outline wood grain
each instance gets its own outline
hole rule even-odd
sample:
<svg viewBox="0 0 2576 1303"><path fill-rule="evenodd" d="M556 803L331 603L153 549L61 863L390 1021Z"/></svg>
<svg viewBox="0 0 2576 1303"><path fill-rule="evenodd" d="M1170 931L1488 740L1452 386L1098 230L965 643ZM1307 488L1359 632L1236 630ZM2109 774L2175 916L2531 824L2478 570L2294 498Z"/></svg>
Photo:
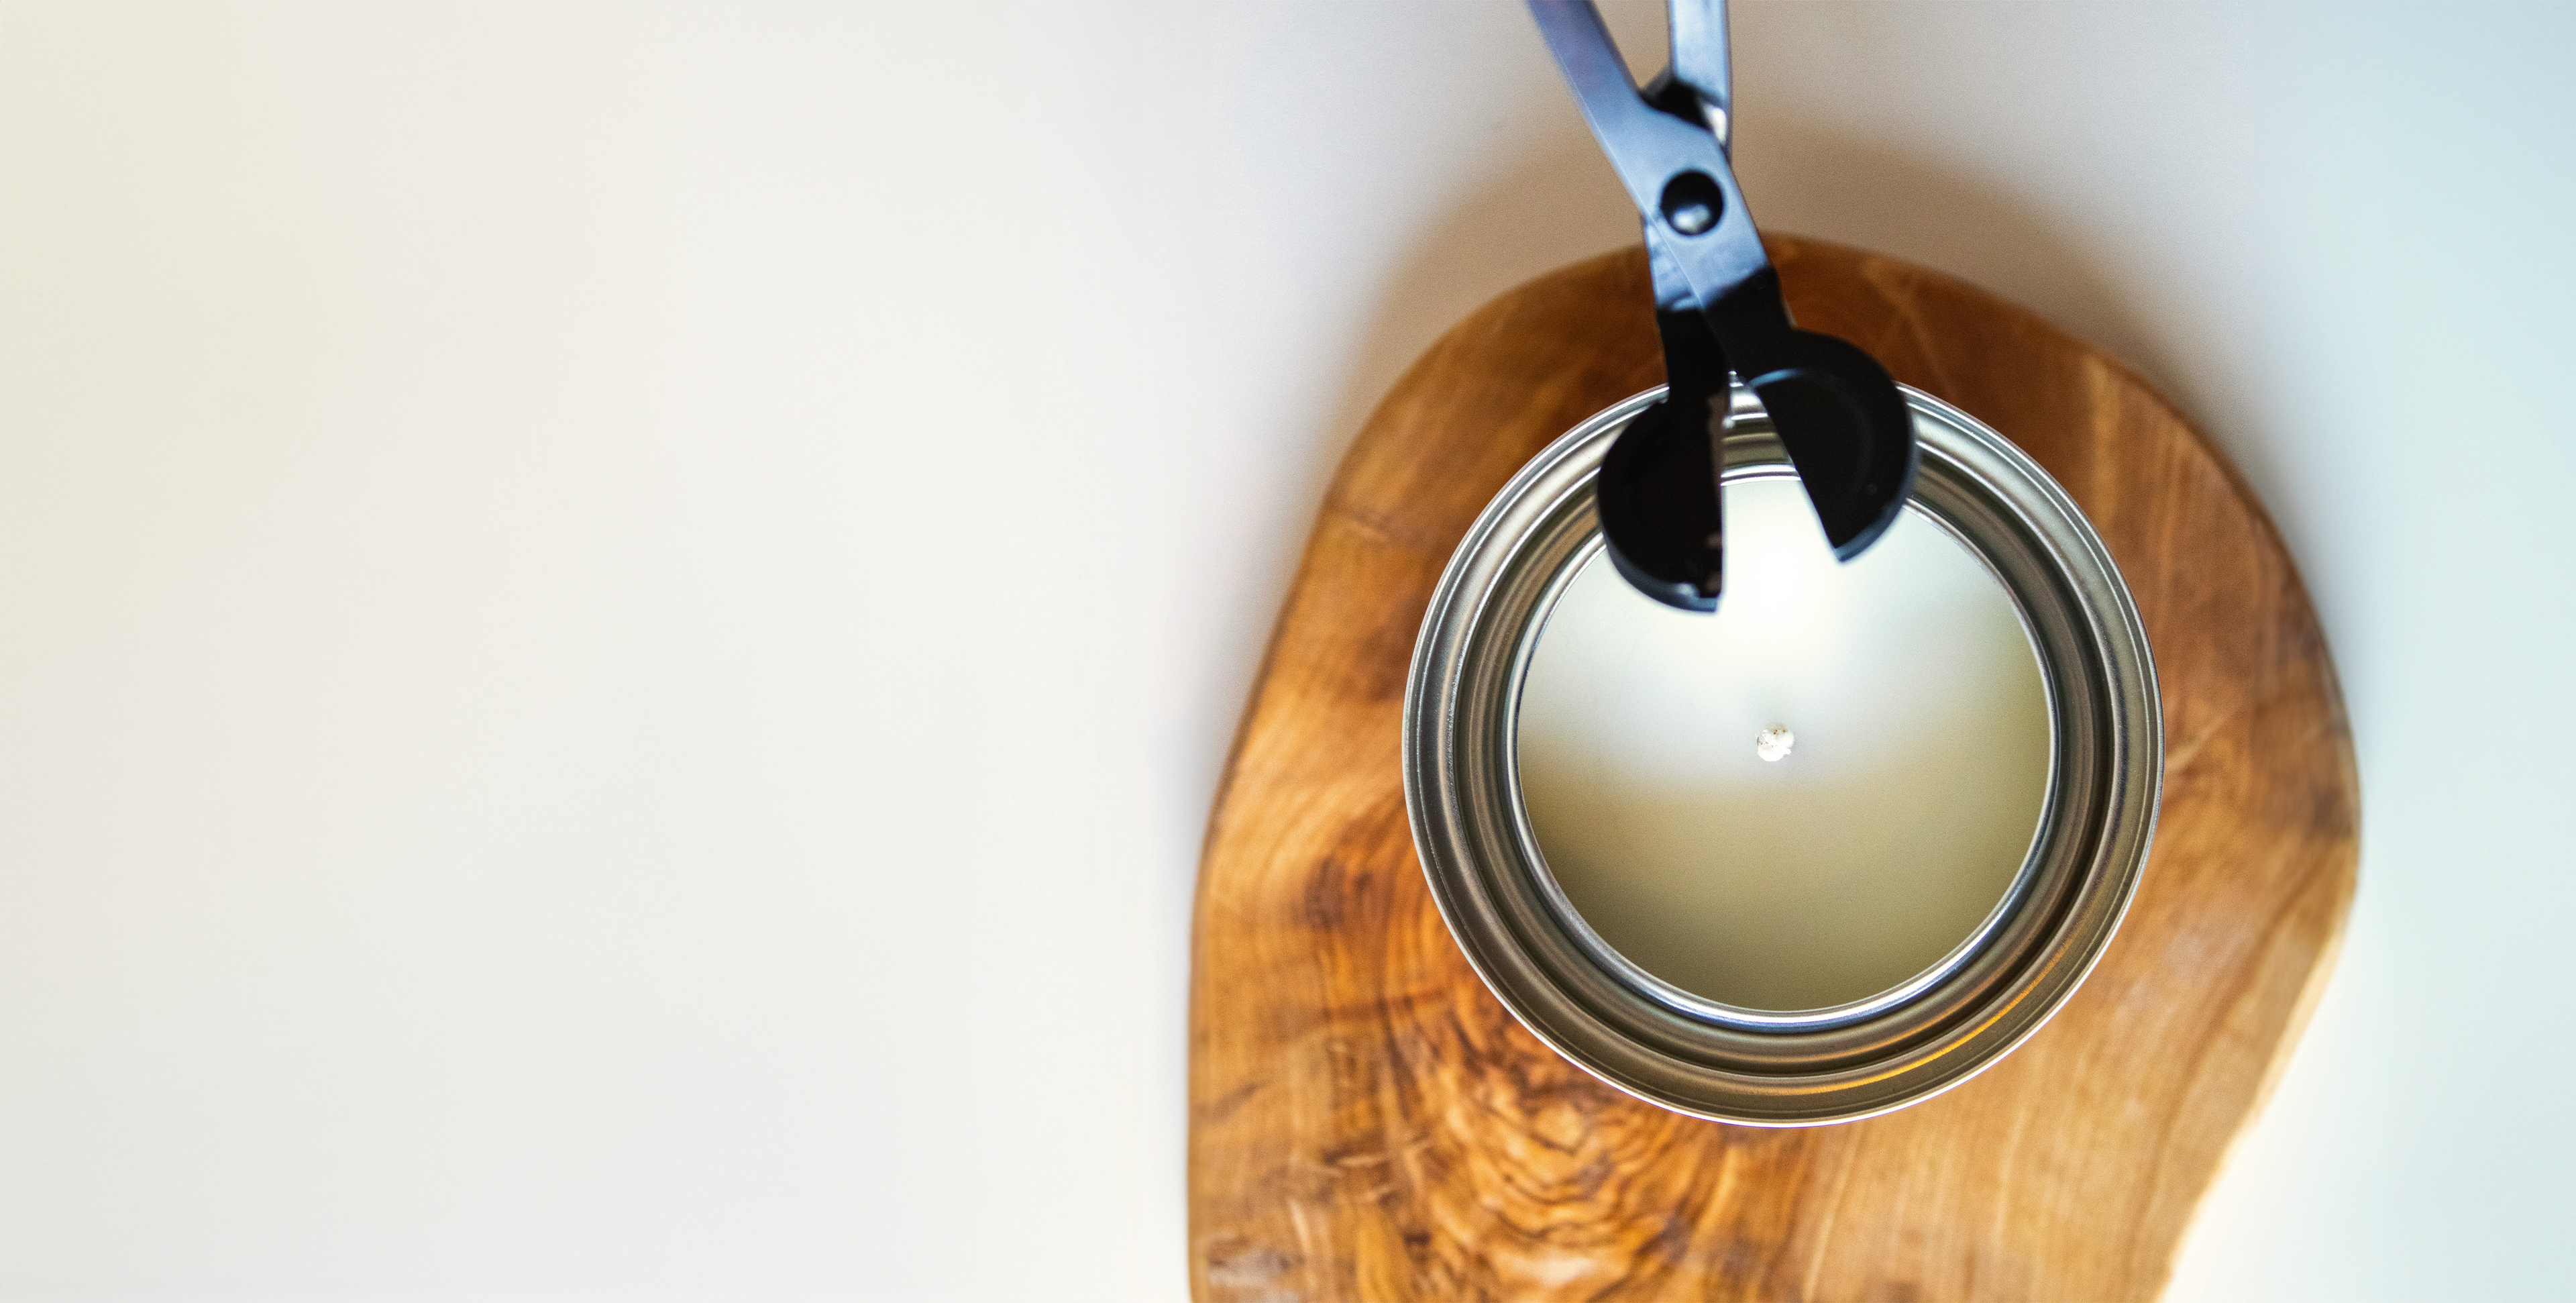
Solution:
<svg viewBox="0 0 2576 1303"><path fill-rule="evenodd" d="M1799 322L1861 343L1901 378L1981 417L2044 463L2091 515L2136 595L2161 673L2168 759L2157 840L2132 912L2101 966L2050 1026L1988 1073L1946 1096L1877 1120L1778 1132L1693 1121L1618 1094L1540 1046L1485 992L1440 923L1413 853L1399 783L1399 711L1408 659L1430 590L1472 517L1525 459L1587 414L1661 380L1642 250L1580 263L1507 293L1454 328L1399 381L1349 452L1321 511L1240 732L1212 820L1197 897L1191 1020L1190 1244L1193 1293L1208 1300L1721 1299L2133 1299L2157 1294L2194 1208L2262 1096L2326 974L2353 890L2358 800L2348 734L2329 660L2300 581L2266 517L2222 458L2134 375L2063 332L1972 287L1896 260L1817 242L1781 238L1771 246Z"/></svg>

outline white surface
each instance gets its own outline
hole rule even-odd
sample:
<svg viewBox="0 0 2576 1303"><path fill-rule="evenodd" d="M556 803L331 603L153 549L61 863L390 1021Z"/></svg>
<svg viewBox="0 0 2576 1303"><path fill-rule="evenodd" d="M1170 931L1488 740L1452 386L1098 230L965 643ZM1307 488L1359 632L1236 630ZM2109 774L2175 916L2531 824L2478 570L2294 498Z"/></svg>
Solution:
<svg viewBox="0 0 2576 1303"><path fill-rule="evenodd" d="M1186 909L1206 799L1328 468L1372 400L1443 324L1528 274L1628 239L1628 216L1514 5L0 5L0 1294L651 1294L1130 1299L1180 1294ZM2368 846L2352 943L2310 1038L2183 1256L2177 1298L2532 1297L2558 1288L2549 1240L2570 1219L2565 842L2570 440L2564 428L2576 9L2420 6L1746 6L1739 15L1741 169L1766 223L1879 246L1974 278L2119 351L2214 433L2271 504L2328 623L2362 752Z"/></svg>

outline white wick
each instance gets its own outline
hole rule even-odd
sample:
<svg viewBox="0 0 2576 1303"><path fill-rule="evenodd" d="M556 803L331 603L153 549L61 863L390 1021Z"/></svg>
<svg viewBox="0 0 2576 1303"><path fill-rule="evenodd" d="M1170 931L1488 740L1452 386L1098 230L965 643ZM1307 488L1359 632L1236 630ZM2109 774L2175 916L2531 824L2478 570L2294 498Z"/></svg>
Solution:
<svg viewBox="0 0 2576 1303"><path fill-rule="evenodd" d="M1755 739L1755 750L1758 757L1765 762L1776 762L1788 757L1794 744L1794 734L1784 726L1776 724L1761 731Z"/></svg>

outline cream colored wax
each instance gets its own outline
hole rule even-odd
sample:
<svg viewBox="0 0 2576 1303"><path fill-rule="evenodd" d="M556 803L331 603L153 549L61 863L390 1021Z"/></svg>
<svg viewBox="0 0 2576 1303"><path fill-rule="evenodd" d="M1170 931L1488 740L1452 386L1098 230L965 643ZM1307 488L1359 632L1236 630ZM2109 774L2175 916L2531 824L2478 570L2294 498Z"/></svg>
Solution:
<svg viewBox="0 0 2576 1303"><path fill-rule="evenodd" d="M1578 912L1610 946L1652 974L1707 999L1767 1011L1816 1009L1868 998L1926 970L1971 934L2001 899L2032 844L2048 781L2050 732L2040 667L2006 590L1962 543L1911 510L1860 559L1837 564L1794 479L1732 479L1726 487L1726 591L1715 616L1675 611L1634 592L1598 554L1570 584L1540 635L1521 698L1517 743L1523 799L1547 865Z"/></svg>

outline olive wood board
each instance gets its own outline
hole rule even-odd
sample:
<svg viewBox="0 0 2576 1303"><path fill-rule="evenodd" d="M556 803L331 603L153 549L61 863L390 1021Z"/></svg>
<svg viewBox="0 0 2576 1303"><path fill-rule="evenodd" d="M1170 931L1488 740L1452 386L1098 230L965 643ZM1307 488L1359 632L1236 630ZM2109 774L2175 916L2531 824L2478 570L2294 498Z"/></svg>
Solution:
<svg viewBox="0 0 2576 1303"><path fill-rule="evenodd" d="M1483 988L1439 919L1415 855L1401 788L1399 718L1410 656L1432 588L1472 519L1526 459L1589 414L1662 380L1641 248L1578 263L1505 293L1450 330L1397 382L1342 461L1305 550L1226 768L1203 855L1193 938L1189 1156L1190 1284L1200 1300L2139 1299L2159 1293L2195 1208L2270 1085L2327 975L2354 888L2358 795L2348 731L2326 646L2297 573L2266 515L2219 453L2125 367L2029 313L1954 279L1887 257L1802 238L1768 242L1798 323L1861 344L1902 380L1973 413L2034 456L2080 503L2104 538L2142 613L2160 678L2167 766L2153 851L2123 928L2090 979L2040 1033L1978 1078L1914 1108L1843 1126L1767 1130L1698 1121L1625 1096L1542 1046Z"/></svg>

